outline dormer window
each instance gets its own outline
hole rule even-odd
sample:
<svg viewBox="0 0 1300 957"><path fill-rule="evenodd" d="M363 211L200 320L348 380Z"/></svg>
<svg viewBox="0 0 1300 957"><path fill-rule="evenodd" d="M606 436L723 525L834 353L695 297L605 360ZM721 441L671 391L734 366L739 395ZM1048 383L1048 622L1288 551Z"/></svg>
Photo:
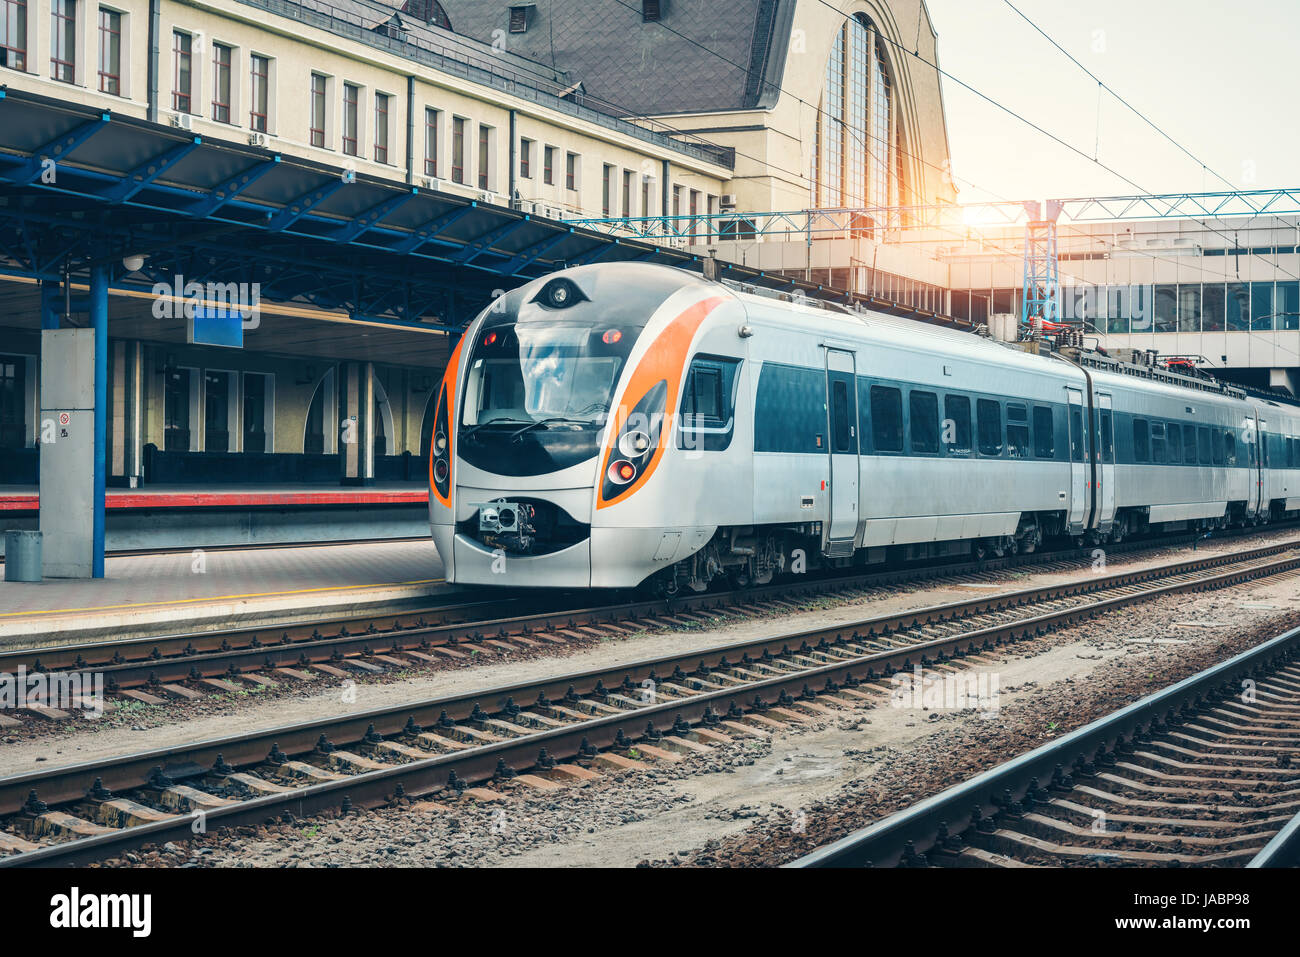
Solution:
<svg viewBox="0 0 1300 957"><path fill-rule="evenodd" d="M509 33L521 34L527 31L535 4L529 3L525 4L514 4L509 7Z"/></svg>

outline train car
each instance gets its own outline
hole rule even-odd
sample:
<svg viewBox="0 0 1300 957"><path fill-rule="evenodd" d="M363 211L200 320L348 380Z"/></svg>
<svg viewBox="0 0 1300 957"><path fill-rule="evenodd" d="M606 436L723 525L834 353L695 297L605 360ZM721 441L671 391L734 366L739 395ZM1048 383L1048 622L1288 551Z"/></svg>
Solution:
<svg viewBox="0 0 1300 957"><path fill-rule="evenodd" d="M430 527L450 581L506 586L702 589L721 579L741 585L811 568L1034 549L1047 537L1103 543L1155 531L1266 521L1296 512L1297 409L1205 379L1128 365L1079 348L1041 356L964 332L827 304L798 302L652 264L607 264L564 270L504 294L474 320L453 352L437 398L430 464Z"/></svg>

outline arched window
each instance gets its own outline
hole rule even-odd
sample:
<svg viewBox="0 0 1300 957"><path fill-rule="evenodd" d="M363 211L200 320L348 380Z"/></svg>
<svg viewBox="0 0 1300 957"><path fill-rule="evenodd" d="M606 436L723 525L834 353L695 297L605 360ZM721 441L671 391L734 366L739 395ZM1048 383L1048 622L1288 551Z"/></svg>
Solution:
<svg viewBox="0 0 1300 957"><path fill-rule="evenodd" d="M451 31L453 27L445 11L437 0L405 0L400 9L401 12L438 27Z"/></svg>
<svg viewBox="0 0 1300 957"><path fill-rule="evenodd" d="M886 46L872 22L864 17L851 17L836 32L828 58L819 108L812 160L813 205L821 208L898 206L905 193L903 182L902 130L895 106L894 87Z"/></svg>

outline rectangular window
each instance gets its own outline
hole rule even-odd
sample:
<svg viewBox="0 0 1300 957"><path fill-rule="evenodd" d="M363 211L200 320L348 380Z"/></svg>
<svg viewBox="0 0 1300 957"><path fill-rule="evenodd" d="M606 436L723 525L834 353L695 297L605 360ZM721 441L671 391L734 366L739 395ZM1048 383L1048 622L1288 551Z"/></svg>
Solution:
<svg viewBox="0 0 1300 957"><path fill-rule="evenodd" d="M684 422L689 423L689 428L712 427L721 424L724 404L723 395L722 370L715 367L693 364L683 399L682 410Z"/></svg>
<svg viewBox="0 0 1300 957"><path fill-rule="evenodd" d="M191 113L192 91L192 38L190 34L173 31L173 75L172 108L175 112Z"/></svg>
<svg viewBox="0 0 1300 957"><path fill-rule="evenodd" d="M1007 442L1008 454L1014 458L1028 458L1030 454L1029 428L1027 407L1019 404L1008 404L1006 409L1007 419Z"/></svg>
<svg viewBox="0 0 1300 957"><path fill-rule="evenodd" d="M1183 427L1183 461L1187 464L1196 465L1198 459L1197 448L1196 427L1191 425L1187 425Z"/></svg>
<svg viewBox="0 0 1300 957"><path fill-rule="evenodd" d="M209 370L204 373L204 450L210 452L226 452L230 450L229 416L230 382L231 373Z"/></svg>
<svg viewBox="0 0 1300 957"><path fill-rule="evenodd" d="M837 378L832 383L832 436L834 452L855 454L849 406L849 382L843 378Z"/></svg>
<svg viewBox="0 0 1300 957"><path fill-rule="evenodd" d="M1151 460L1153 464L1160 464L1166 461L1165 449L1165 427L1163 423L1156 422L1150 424L1150 442Z"/></svg>
<svg viewBox="0 0 1300 957"><path fill-rule="evenodd" d="M99 91L113 95L121 95L121 60L122 14L100 7L99 12Z"/></svg>
<svg viewBox="0 0 1300 957"><path fill-rule="evenodd" d="M1071 460L1075 462L1085 462L1085 439L1082 429L1082 409L1077 406L1070 406L1069 411Z"/></svg>
<svg viewBox="0 0 1300 957"><path fill-rule="evenodd" d="M310 144L315 147L325 147L327 109L326 104L326 90L327 80L323 75L312 73L311 79L310 130Z"/></svg>
<svg viewBox="0 0 1300 957"><path fill-rule="evenodd" d="M651 202L650 179L643 177L641 187L641 199L640 216L647 217L651 215Z"/></svg>
<svg viewBox="0 0 1300 957"><path fill-rule="evenodd" d="M632 194L633 172L628 170L624 170L622 176L622 217L627 218L632 216Z"/></svg>
<svg viewBox="0 0 1300 957"><path fill-rule="evenodd" d="M1150 461L1150 438L1148 422L1144 419L1135 418L1132 425L1135 462L1144 463Z"/></svg>
<svg viewBox="0 0 1300 957"><path fill-rule="evenodd" d="M1001 412L1001 406L996 400L980 399L977 403L977 415L978 445L980 453L987 456L998 456L1002 455L1003 443Z"/></svg>
<svg viewBox="0 0 1300 957"><path fill-rule="evenodd" d="M1054 415L1051 408L1036 405L1033 410L1034 454L1036 458L1055 459L1054 422Z"/></svg>
<svg viewBox="0 0 1300 957"><path fill-rule="evenodd" d="M343 152L347 155L358 156L359 104L359 87L349 83L345 83L343 89L343 111L342 140Z"/></svg>
<svg viewBox="0 0 1300 957"><path fill-rule="evenodd" d="M611 185L612 167L607 164L602 166L602 217L609 218L611 211Z"/></svg>
<svg viewBox="0 0 1300 957"><path fill-rule="evenodd" d="M553 185L554 179L554 161L555 147L547 145L544 149L544 159L543 180L545 185Z"/></svg>
<svg viewBox="0 0 1300 957"><path fill-rule="evenodd" d="M913 391L909 395L911 446L912 453L933 454L939 452L940 430L937 394L929 392Z"/></svg>
<svg viewBox="0 0 1300 957"><path fill-rule="evenodd" d="M272 379L269 375L253 373L244 373L242 377L243 394L242 401L243 451L247 453L268 453L267 440L268 411L267 406Z"/></svg>
<svg viewBox="0 0 1300 957"><path fill-rule="evenodd" d="M960 395L945 395L945 410L944 435L947 453L951 455L965 455L971 453L971 410L969 397Z"/></svg>
<svg viewBox="0 0 1300 957"><path fill-rule="evenodd" d="M53 79L71 84L76 82L76 12L77 0L52 0L51 45L51 75Z"/></svg>
<svg viewBox="0 0 1300 957"><path fill-rule="evenodd" d="M1104 462L1112 464L1114 460L1113 449L1113 437L1112 414L1111 410L1102 410L1101 415L1101 450Z"/></svg>
<svg viewBox="0 0 1300 957"><path fill-rule="evenodd" d="M478 132L478 188L485 190L489 189L491 184L490 167L490 140L492 128L479 123Z"/></svg>
<svg viewBox="0 0 1300 957"><path fill-rule="evenodd" d="M520 177L528 179L532 178L531 166L532 146L532 141L525 139L521 139L520 144Z"/></svg>
<svg viewBox="0 0 1300 957"><path fill-rule="evenodd" d="M3 0L3 21L0 21L0 66L20 71L26 71L27 11L27 0Z"/></svg>
<svg viewBox="0 0 1300 957"><path fill-rule="evenodd" d="M390 96L382 93L375 93L374 136L374 156L375 162L385 164L389 163L389 124Z"/></svg>
<svg viewBox="0 0 1300 957"><path fill-rule="evenodd" d="M1225 464L1229 467L1234 467L1236 464L1236 444L1234 434L1230 431L1225 431L1223 435L1223 443Z"/></svg>
<svg viewBox="0 0 1300 957"><path fill-rule="evenodd" d="M190 405L191 401L190 370L186 368L173 368L165 372L164 383L164 451L190 451Z"/></svg>
<svg viewBox="0 0 1300 957"><path fill-rule="evenodd" d="M440 111L430 108L425 108L425 140L424 169L425 175L432 177L438 176L438 149L439 141L438 130L440 118Z"/></svg>
<svg viewBox="0 0 1300 957"><path fill-rule="evenodd" d="M1168 452L1168 461L1172 463L1180 463L1182 450L1182 438L1180 425L1175 424L1170 424L1166 426L1166 436Z"/></svg>
<svg viewBox="0 0 1300 957"><path fill-rule="evenodd" d="M452 135L452 179L455 183L464 184L465 132L466 119L459 117L454 117Z"/></svg>
<svg viewBox="0 0 1300 957"><path fill-rule="evenodd" d="M231 71L233 52L232 47L219 43L213 43L213 84L212 119L218 122L231 123Z"/></svg>
<svg viewBox="0 0 1300 957"><path fill-rule="evenodd" d="M578 155L570 152L566 154L566 189L572 191L576 191L578 187L577 178L577 169Z"/></svg>
<svg viewBox="0 0 1300 957"><path fill-rule="evenodd" d="M1211 434L1209 428L1203 426L1198 428L1198 444L1199 460L1201 465L1209 465L1213 463L1212 454L1212 449Z"/></svg>
<svg viewBox="0 0 1300 957"><path fill-rule="evenodd" d="M672 189L672 215L675 217L681 215L682 186L674 186Z"/></svg>
<svg viewBox="0 0 1300 957"><path fill-rule="evenodd" d="M270 66L268 57L253 55L250 58L250 74L251 86L249 126L251 130L268 133L269 97L269 78Z"/></svg>
<svg viewBox="0 0 1300 957"><path fill-rule="evenodd" d="M870 392L871 411L874 451L879 452L902 452L903 426L901 393L899 389L881 386L872 386Z"/></svg>

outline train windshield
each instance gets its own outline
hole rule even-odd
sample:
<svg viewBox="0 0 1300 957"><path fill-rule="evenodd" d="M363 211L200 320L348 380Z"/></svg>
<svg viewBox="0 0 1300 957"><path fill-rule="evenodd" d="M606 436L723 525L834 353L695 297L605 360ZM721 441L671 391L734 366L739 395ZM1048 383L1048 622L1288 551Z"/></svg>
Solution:
<svg viewBox="0 0 1300 957"><path fill-rule="evenodd" d="M611 328L582 324L554 323L526 323L496 326L481 331L470 363L462 421L465 426L556 424L596 428L604 424L623 363L635 337L635 331Z"/></svg>

